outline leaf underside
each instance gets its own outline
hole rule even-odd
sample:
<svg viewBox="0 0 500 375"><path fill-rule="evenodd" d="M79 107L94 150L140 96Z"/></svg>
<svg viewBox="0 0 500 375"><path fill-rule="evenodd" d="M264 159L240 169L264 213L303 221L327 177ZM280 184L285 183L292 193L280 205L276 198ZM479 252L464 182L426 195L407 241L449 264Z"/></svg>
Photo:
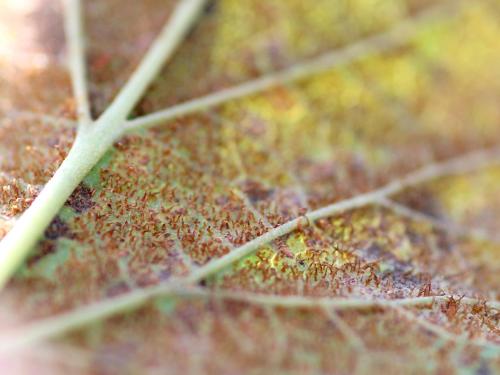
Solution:
<svg viewBox="0 0 500 375"><path fill-rule="evenodd" d="M499 1L470 1L454 13L423 25L409 42L381 54L370 54L342 66L217 106L120 139L77 189L4 294L0 303L0 330L19 326L187 274L279 225L315 209L379 188L424 166L500 145ZM150 370L172 373L237 373L243 369L259 373L378 373L451 373L459 368L465 372L486 374L500 371L499 311L483 304L499 299L500 260L500 169L497 165L418 184L390 197L391 201L350 210L287 234L199 284L205 290L268 295L387 300L438 295L468 296L484 303L466 304L455 298L418 307L337 310L319 306L312 308L278 307L214 297L158 298L141 308L0 359L0 368L18 365L22 358L25 373L43 368L53 372L112 373L143 373ZM314 0L223 0L211 3L174 58L156 80L132 115L137 117L280 70L387 30L436 2L411 0ZM9 1L0 1L0 233L5 233L61 163L75 137L76 119L70 79L64 61L65 47L61 8L56 2L39 0L20 7ZM94 117L101 114L133 70L177 2L173 1L84 1L90 95Z"/></svg>

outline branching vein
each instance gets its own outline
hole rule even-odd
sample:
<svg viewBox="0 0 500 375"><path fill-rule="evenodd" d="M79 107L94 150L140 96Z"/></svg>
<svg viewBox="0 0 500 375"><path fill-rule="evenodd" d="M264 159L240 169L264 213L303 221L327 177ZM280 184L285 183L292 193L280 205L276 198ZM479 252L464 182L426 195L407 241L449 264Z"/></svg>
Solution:
<svg viewBox="0 0 500 375"><path fill-rule="evenodd" d="M398 47L404 44L415 35L421 25L429 22L441 16L450 14L450 10L454 10L460 2L440 4L424 11L417 16L406 20L389 30L351 44L345 47L325 54L313 59L291 67L278 72L268 74L254 80L195 99L127 122L125 126L125 131L134 131L159 125L175 118L194 113L222 104L226 102L254 94L281 85L308 77L368 56L381 53Z"/></svg>
<svg viewBox="0 0 500 375"><path fill-rule="evenodd" d="M180 116L196 112L297 80L370 55L384 52L402 45L415 35L420 25L456 8L456 1L434 7L413 18L404 21L389 31L365 39L319 57L276 73L272 73L232 88L213 93L131 121L124 121L159 71L183 39L203 6L205 0L181 0L171 19L146 54L136 70L103 115L94 122L91 117L86 74L84 42L80 0L67 0L65 22L69 56L69 64L80 129L72 150L56 174L0 244L0 289L9 278L70 194L113 142L125 132L151 127ZM136 290L28 325L10 335L0 338L0 351L9 351L80 328L84 326L139 307L158 296L225 299L266 307L321 309L328 312L346 337L350 337L356 347L363 348L364 344L332 311L349 309L366 310L377 308L395 308L425 328L447 339L485 346L497 346L489 342L458 338L440 327L411 315L402 307L425 307L437 302L447 302L452 296L413 297L393 300L353 298L316 298L300 296L282 296L223 291L210 291L192 286L230 266L264 246L302 227L343 212L375 204L381 204L409 217L430 221L433 225L458 233L462 229L449 226L391 201L390 197L409 188L425 182L446 176L466 173L488 166L500 164L500 147L475 152L440 163L431 164L377 189L312 211L269 230L264 234L233 250L229 253L198 268L193 268L188 276L167 281L158 285ZM480 304L489 309L500 310L500 301L483 301L479 299L464 297L459 302L470 306ZM472 236L478 237L480 233L473 231Z"/></svg>
<svg viewBox="0 0 500 375"><path fill-rule="evenodd" d="M117 139L123 134L123 123L144 92L168 59L172 57L176 49L188 32L191 26L198 18L206 0L180 0L171 17L149 49L132 75L100 118L87 126L81 127L71 149L62 164L31 205L16 222L14 226L0 242L0 290L26 257L72 192L113 143ZM70 41L80 37L79 9L70 9L66 12L68 29L76 34ZM83 70L75 67L71 78L82 81ZM75 61L83 55L75 53ZM70 8L79 4L74 2ZM81 84L75 84L81 88Z"/></svg>
<svg viewBox="0 0 500 375"><path fill-rule="evenodd" d="M85 59L83 21L81 5L80 0L67 0L65 3L65 29L68 48L68 55L69 67L76 105L77 115L80 127L90 124L92 122L89 99L89 94L87 84L87 76Z"/></svg>
<svg viewBox="0 0 500 375"><path fill-rule="evenodd" d="M239 247L227 254L200 267L184 278L171 280L158 285L137 290L81 308L71 312L49 318L26 328L26 332L16 336L16 343L11 337L4 343L0 339L0 350L21 346L52 337L80 328L88 324L105 319L114 315L138 308L157 296L193 295L184 287L193 285L230 266L246 256L255 252L264 245L314 221L350 210L378 203L390 196L413 186L442 177L466 173L486 167L500 164L500 147L474 152L439 163L431 164L392 182L382 188L320 208L277 227ZM435 299L442 301L450 297L438 296L398 300L391 302L350 299L334 300L328 299L327 307L344 308L371 308L388 304L419 306L428 305ZM265 304L300 307L317 306L317 302L305 297L287 297L260 295L255 296L229 292L217 292L231 299L243 299L247 302L257 301ZM476 304L480 301L470 298L463 298L461 303ZM500 302L487 302L488 307L500 310Z"/></svg>
<svg viewBox="0 0 500 375"><path fill-rule="evenodd" d="M358 310L370 310L378 308L413 307L422 307L431 306L436 302L447 302L452 298L459 299L459 297L440 295L442 296L413 297L398 299L330 298L325 298L298 296L285 296L227 291L208 291L203 288L184 287L179 284L168 283L164 285L160 285L136 291L70 312L61 314L26 326L22 329L0 338L0 352L18 349L35 343L85 326L89 324L111 316L119 312L125 312L137 307L159 295L183 298L211 298L236 301L264 307L296 308L305 309ZM474 298L460 297L460 303L471 306L483 304L489 309L500 310L500 301L484 301Z"/></svg>

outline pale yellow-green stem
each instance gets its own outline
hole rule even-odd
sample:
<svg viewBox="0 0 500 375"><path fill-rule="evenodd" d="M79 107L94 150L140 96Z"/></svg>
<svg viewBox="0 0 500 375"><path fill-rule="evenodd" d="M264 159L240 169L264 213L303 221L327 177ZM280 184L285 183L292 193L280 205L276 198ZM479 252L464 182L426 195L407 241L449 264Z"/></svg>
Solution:
<svg viewBox="0 0 500 375"><path fill-rule="evenodd" d="M201 11L206 0L181 0L173 14L128 81L108 108L99 119L80 128L74 143L68 155L55 174L44 187L33 203L15 223L13 227L0 243L0 290L3 286L21 264L70 195L90 170L98 161L112 144L123 133L123 123L146 89L164 64L172 55L189 30ZM81 71L79 67L74 76L81 78ZM85 90L77 84L80 95ZM68 30L75 30L79 27L67 27ZM76 19L75 12L67 12ZM80 38L79 32L74 32L74 36ZM77 55L84 56L76 51ZM81 117L86 119L86 114Z"/></svg>

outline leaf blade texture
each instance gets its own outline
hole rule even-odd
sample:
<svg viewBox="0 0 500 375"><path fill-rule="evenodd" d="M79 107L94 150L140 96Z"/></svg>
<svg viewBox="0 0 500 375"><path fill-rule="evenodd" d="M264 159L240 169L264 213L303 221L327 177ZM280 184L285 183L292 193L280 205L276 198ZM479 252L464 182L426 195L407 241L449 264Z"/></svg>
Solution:
<svg viewBox="0 0 500 375"><path fill-rule="evenodd" d="M160 119L150 130L138 129L119 139L77 188L1 298L1 366L27 365L53 372L109 373L113 372L234 373L239 371L325 373L450 373L462 367L471 372L493 373L499 369L498 290L500 202L498 193L500 140L498 100L500 95L498 2L478 1L443 5L444 11L416 25L406 39L379 51L372 39L397 28L436 5L429 1L253 1L224 0L210 4L174 57L154 81L124 127L141 123L148 115L303 66L331 52L340 53L366 39L365 50L344 63L306 73L297 80L283 80L207 107L196 104L192 112ZM76 134L77 116L65 54L62 8L53 2L35 1L24 9L2 2L6 30L0 55L0 105L1 229L4 234L25 210L65 157ZM103 113L143 56L177 3L173 1L109 1L84 1L89 99L93 118ZM222 269L213 266L220 259L229 259ZM243 247L268 234L257 246ZM243 248L244 256L233 256Z"/></svg>

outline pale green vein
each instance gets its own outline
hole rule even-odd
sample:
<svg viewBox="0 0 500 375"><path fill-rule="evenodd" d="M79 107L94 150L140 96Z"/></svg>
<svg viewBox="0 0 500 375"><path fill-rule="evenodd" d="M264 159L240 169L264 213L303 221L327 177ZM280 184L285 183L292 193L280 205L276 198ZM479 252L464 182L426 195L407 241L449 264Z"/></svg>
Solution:
<svg viewBox="0 0 500 375"><path fill-rule="evenodd" d="M313 309L317 308L339 310L371 310L375 308L414 307L426 307L431 306L436 302L446 302L453 298L462 304L470 306L484 304L488 309L500 310L500 301L486 301L474 298L446 295L403 298L399 299L335 298L327 297L285 296L226 291L210 291L200 288L183 287L179 284L170 283L166 285L161 285L136 291L70 312L61 314L26 326L21 329L14 330L0 338L0 352L6 352L19 349L36 343L42 340L57 336L114 315L118 312L130 311L142 305L152 298L160 295L182 298L210 298L237 301L260 306L269 306L293 309Z"/></svg>
<svg viewBox="0 0 500 375"><path fill-rule="evenodd" d="M464 305L472 306L484 303L487 308L496 310L500 310L500 301L485 301L475 298L446 295L426 296L395 299L385 299L379 298L375 299L354 297L347 298L343 297L314 297L291 295L273 295L257 293L225 291L219 290L213 291L209 291L199 288L187 288L177 290L177 295L184 296L200 296L208 298L223 299L248 303L263 306L271 306L287 308L302 308L306 309L317 308L328 308L337 310L352 309L360 310L373 309L379 307L424 307L433 305L436 302L447 302L452 298Z"/></svg>
<svg viewBox="0 0 500 375"><path fill-rule="evenodd" d="M90 109L85 58L84 45L83 19L80 0L66 0L65 5L65 27L66 39L68 47L68 60L76 106L77 116L80 127L91 123L92 121Z"/></svg>
<svg viewBox="0 0 500 375"><path fill-rule="evenodd" d="M170 107L166 109L128 121L125 126L125 131L134 131L159 125L175 118L194 113L240 98L258 93L276 86L303 79L308 77L371 55L378 54L394 49L408 42L418 31L421 26L444 16L448 17L456 11L461 1L442 3L434 6L409 19L404 20L389 30L366 38L347 46L277 72L268 74L234 87L226 89Z"/></svg>
<svg viewBox="0 0 500 375"><path fill-rule="evenodd" d="M263 246L295 230L300 227L304 227L317 220L335 215L350 210L378 203L385 198L411 187L446 176L468 173L483 168L500 164L500 148L494 148L474 152L439 163L431 164L392 182L379 189L320 208L277 227L239 247L227 254L200 267L184 278L172 280L158 285L132 291L123 295L92 304L88 306L35 323L27 328L21 333L0 341L0 349L8 349L30 344L62 334L83 327L88 324L105 319L118 314L138 308L157 296L170 296L179 294L179 288L192 285L230 266L244 257L253 253ZM375 305L373 301L344 299L336 302L338 308L345 306L361 308ZM281 300L284 304L298 305L306 304L305 299L297 299ZM413 305L427 304L433 299L420 299L412 301ZM500 309L500 302L489 302L488 307ZM478 300L464 298L461 302L471 304ZM260 299L271 300L277 296L265 296Z"/></svg>
<svg viewBox="0 0 500 375"><path fill-rule="evenodd" d="M184 38L202 10L205 0L181 0L167 23L149 49L132 75L100 118L87 126L81 127L73 144L66 158L54 175L44 187L32 204L21 216L0 243L0 290L21 264L70 195L91 169L99 161L115 140L123 134L123 129L122 125L128 115L167 60L171 57L178 46ZM80 12L72 11L67 13L67 17L75 17ZM81 71L72 76L73 79L79 79Z"/></svg>

